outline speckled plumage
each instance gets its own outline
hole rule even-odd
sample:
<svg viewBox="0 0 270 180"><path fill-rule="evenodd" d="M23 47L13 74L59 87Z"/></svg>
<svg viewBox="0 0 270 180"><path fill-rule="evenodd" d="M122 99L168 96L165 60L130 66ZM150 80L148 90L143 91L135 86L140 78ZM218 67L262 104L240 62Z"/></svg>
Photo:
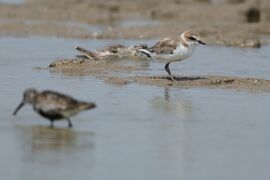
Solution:
<svg viewBox="0 0 270 180"><path fill-rule="evenodd" d="M145 48L147 48L147 46L142 44L126 47L126 46L118 44L119 45L114 45L106 47L103 49L98 50L94 52L94 51L87 50L81 47L76 46L75 49L79 51L83 56L85 58L95 60L105 60L109 59L110 60L116 58L121 58L133 56L138 56L140 55L138 49Z"/></svg>
<svg viewBox="0 0 270 180"><path fill-rule="evenodd" d="M76 100L70 96L66 95L53 91L47 90L40 92L39 92L34 89L27 89L24 93L22 102L16 109L13 114L14 116L22 106L27 103L33 105L33 109L42 116L46 118L51 121L51 127L53 127L53 122L56 120L65 119L69 122L69 127L72 127L72 124L69 118L75 115L84 110L95 108L97 106L93 103L90 103Z"/></svg>
<svg viewBox="0 0 270 180"><path fill-rule="evenodd" d="M158 54L173 54L173 52L176 48L180 42L182 40L179 38L165 38L163 39L155 44L155 45L148 49L150 53L151 52Z"/></svg>
<svg viewBox="0 0 270 180"><path fill-rule="evenodd" d="M166 62L165 69L169 75L172 81L173 80L174 80L173 76L172 76L169 68L169 64L174 61L181 61L190 57L195 49L196 45L201 44L206 44L201 41L200 37L196 32L190 31L184 31L180 36L173 38L164 38L160 41L153 45L152 47L139 49L140 52L144 54L149 58L158 59Z"/></svg>

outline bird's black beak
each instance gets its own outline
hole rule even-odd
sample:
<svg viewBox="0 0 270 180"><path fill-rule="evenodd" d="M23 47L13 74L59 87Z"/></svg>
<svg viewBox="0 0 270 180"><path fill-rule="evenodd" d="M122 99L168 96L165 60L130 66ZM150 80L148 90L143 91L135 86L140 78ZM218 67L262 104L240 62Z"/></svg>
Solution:
<svg viewBox="0 0 270 180"><path fill-rule="evenodd" d="M201 41L202 40L197 40L198 43L204 45L205 45L207 44Z"/></svg>
<svg viewBox="0 0 270 180"><path fill-rule="evenodd" d="M21 102L18 107L17 107L13 113L14 117L16 115L20 108L21 110L22 106L23 108L24 102Z"/></svg>

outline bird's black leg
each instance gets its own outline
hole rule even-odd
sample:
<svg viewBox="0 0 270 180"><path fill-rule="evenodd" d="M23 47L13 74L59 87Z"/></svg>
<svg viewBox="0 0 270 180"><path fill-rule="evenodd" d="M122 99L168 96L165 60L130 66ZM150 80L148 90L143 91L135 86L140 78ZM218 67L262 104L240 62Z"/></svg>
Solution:
<svg viewBox="0 0 270 180"><path fill-rule="evenodd" d="M71 128L72 127L72 123L70 119L68 118L65 119L68 121L68 127Z"/></svg>
<svg viewBox="0 0 270 180"><path fill-rule="evenodd" d="M166 71L169 75L172 81L174 81L175 80L172 75L169 68L169 64L172 62L168 62L167 64L166 62L165 69Z"/></svg>
<svg viewBox="0 0 270 180"><path fill-rule="evenodd" d="M50 120L50 128L54 128L53 120Z"/></svg>

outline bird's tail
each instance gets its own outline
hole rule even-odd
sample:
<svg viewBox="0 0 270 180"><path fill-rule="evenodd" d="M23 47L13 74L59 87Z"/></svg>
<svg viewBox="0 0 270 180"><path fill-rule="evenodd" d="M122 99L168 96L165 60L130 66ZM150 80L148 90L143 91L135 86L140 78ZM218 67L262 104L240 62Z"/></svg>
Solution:
<svg viewBox="0 0 270 180"><path fill-rule="evenodd" d="M79 106L81 110L86 110L91 109L96 107L96 104L95 103L81 102Z"/></svg>
<svg viewBox="0 0 270 180"><path fill-rule="evenodd" d="M94 60L98 60L98 57L97 56L94 52L86 50L87 49L81 48L83 47L76 46L75 49L82 53L82 54L90 59Z"/></svg>
<svg viewBox="0 0 270 180"><path fill-rule="evenodd" d="M152 58L150 54L152 54L146 49L139 49L138 51L142 54L147 56L148 58Z"/></svg>

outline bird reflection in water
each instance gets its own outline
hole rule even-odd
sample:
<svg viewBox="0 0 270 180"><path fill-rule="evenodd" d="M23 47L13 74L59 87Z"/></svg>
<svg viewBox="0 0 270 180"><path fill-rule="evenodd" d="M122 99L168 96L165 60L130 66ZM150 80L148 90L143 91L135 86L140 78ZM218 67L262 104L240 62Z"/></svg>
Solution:
<svg viewBox="0 0 270 180"><path fill-rule="evenodd" d="M64 148L73 146L76 139L75 133L70 129L64 128L57 128L53 129L48 127L42 126L33 126L32 129L32 148L35 149L64 149Z"/></svg>
<svg viewBox="0 0 270 180"><path fill-rule="evenodd" d="M22 141L23 145L27 144L31 144L32 145L27 147L28 151L30 147L31 147L31 153L42 151L48 151L53 152L51 151L68 150L78 150L86 148L90 149L89 150L94 148L94 142L93 138L95 137L95 133L90 131L88 132L81 132L77 131L67 128L52 128L44 126L31 126L33 127L18 126L20 130L18 136L19 134L19 138L22 138L21 143Z"/></svg>
<svg viewBox="0 0 270 180"><path fill-rule="evenodd" d="M22 179L29 179L29 176L34 178L32 179L54 179L54 177L58 177L60 175L63 177L68 175L72 177L74 172L68 171L74 169L74 161L76 166L81 170L78 172L87 172L92 171L88 168L92 166L93 161L95 146L94 140L95 135L92 131L83 132L72 129L66 128L51 128L44 126L31 126L33 127L17 125L16 129L18 143L19 145L17 149L21 157L18 163L23 163L21 170L21 175ZM40 174L45 172L44 176L40 177ZM46 172L51 172L47 175ZM64 167L64 171L62 167Z"/></svg>
<svg viewBox="0 0 270 180"><path fill-rule="evenodd" d="M170 87L165 87L164 90L164 95L162 96L157 96L152 99L152 104L155 109L157 109L161 110L165 112L173 112L180 116L185 116L192 111L192 106L191 102L187 100L180 97L180 98L174 96L172 99L170 91L171 90Z"/></svg>

